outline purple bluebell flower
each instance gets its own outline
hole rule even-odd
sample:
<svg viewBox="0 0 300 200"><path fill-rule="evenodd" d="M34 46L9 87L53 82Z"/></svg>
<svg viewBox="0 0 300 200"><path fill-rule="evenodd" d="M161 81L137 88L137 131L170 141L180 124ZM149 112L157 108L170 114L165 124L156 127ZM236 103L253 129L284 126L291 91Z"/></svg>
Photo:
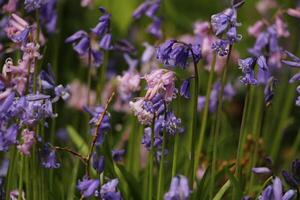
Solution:
<svg viewBox="0 0 300 200"><path fill-rule="evenodd" d="M7 130L0 130L0 151L7 151L10 146L17 143L17 139L18 127L16 124L12 124Z"/></svg>
<svg viewBox="0 0 300 200"><path fill-rule="evenodd" d="M55 149L51 148L51 145L48 143L46 143L41 151L42 165L45 168L58 168L60 167L60 163L57 162L56 157L56 153Z"/></svg>
<svg viewBox="0 0 300 200"><path fill-rule="evenodd" d="M112 157L113 161L118 162L122 161L123 159L124 154L125 156L125 150L124 149L121 149L117 150L112 150L111 154L112 152Z"/></svg>
<svg viewBox="0 0 300 200"><path fill-rule="evenodd" d="M96 173L100 173L98 174L102 173L104 170L105 164L105 160L104 156L98 156L95 152L92 157L92 164L93 168L98 172Z"/></svg>
<svg viewBox="0 0 300 200"><path fill-rule="evenodd" d="M273 76L271 77L270 77L265 87L264 92L264 97L266 105L270 105L274 96L275 91L277 84L278 81Z"/></svg>
<svg viewBox="0 0 300 200"><path fill-rule="evenodd" d="M186 200L189 198L190 194L190 190L188 185L188 181L187 178L181 175L179 175L174 177L173 176L169 190L164 196L164 200L175 200L173 199L180 200Z"/></svg>
<svg viewBox="0 0 300 200"><path fill-rule="evenodd" d="M271 185L270 185L265 188L260 196L260 199L263 200L271 200L272 199L272 195L273 189Z"/></svg>
<svg viewBox="0 0 300 200"><path fill-rule="evenodd" d="M285 51L285 53L290 59L291 57L291 61L287 60L282 60L282 64L283 63L291 67L298 68L300 67L300 58L299 58L293 54L287 51ZM293 83L300 80L300 72L296 73L289 81L289 83ZM296 105L299 106L300 106L300 97L299 95L296 100ZM300 95L300 88L298 85L297 89L297 93Z"/></svg>
<svg viewBox="0 0 300 200"><path fill-rule="evenodd" d="M143 144L146 149L150 150L152 146L151 145L151 137L153 133L152 134L152 129L149 127L148 127L144 129L144 135L143 135L141 143ZM153 146L157 148L160 148L162 144L162 136L159 134L160 133L155 131L154 133L154 137Z"/></svg>
<svg viewBox="0 0 300 200"><path fill-rule="evenodd" d="M10 163L8 159L2 159L1 163L0 164L0 177L6 177L7 175L8 170L9 166ZM0 187L1 189L1 185Z"/></svg>
<svg viewBox="0 0 300 200"><path fill-rule="evenodd" d="M193 44L186 44L179 42L175 40L167 40L167 41L158 47L156 52L156 56L158 60L162 63L167 66L179 66L183 68L187 66L189 58L190 58L194 59L196 63L200 61L201 55L201 51L200 44L196 44L192 45Z"/></svg>
<svg viewBox="0 0 300 200"><path fill-rule="evenodd" d="M220 39L222 40L218 40L212 44L212 47L211 47L213 51L214 51L220 56L224 56L228 55L229 51L229 42L230 41L226 40Z"/></svg>
<svg viewBox="0 0 300 200"><path fill-rule="evenodd" d="M161 0L146 0L134 11L133 16L133 18L137 20L138 19L142 17L144 15L148 17L152 20L152 23L148 26L147 31L149 34L157 38L162 38L163 32L162 34L161 25L161 18L157 16L156 15L160 7Z"/></svg>
<svg viewBox="0 0 300 200"><path fill-rule="evenodd" d="M282 194L283 193L282 184L281 180L277 177L276 176L273 180L273 186L272 184L273 190L273 194L274 200L281 200Z"/></svg>
<svg viewBox="0 0 300 200"><path fill-rule="evenodd" d="M57 17L57 13L55 9L56 8L57 0L48 0L40 9L40 16L42 24L43 25L44 25L48 33L53 33L56 31Z"/></svg>
<svg viewBox="0 0 300 200"><path fill-rule="evenodd" d="M169 135L174 135L177 133L181 133L185 130L182 128L181 119L176 117L173 112L170 112L170 111L165 114L167 116L162 115L161 114L156 122L155 127L156 130L157 128L160 133L161 133L165 130Z"/></svg>
<svg viewBox="0 0 300 200"><path fill-rule="evenodd" d="M12 14L8 21L8 25L5 29L5 31L9 39L10 38L13 42L18 43L20 43L25 44L28 40L28 38L30 34L33 29L34 28L30 26L28 22L23 19L19 16L15 14Z"/></svg>
<svg viewBox="0 0 300 200"><path fill-rule="evenodd" d="M153 18L157 12L160 6L160 0L146 0L134 11L133 16L133 18L138 19L142 17L144 15L148 16L149 18Z"/></svg>
<svg viewBox="0 0 300 200"><path fill-rule="evenodd" d="M95 128L97 128L98 119L99 120L104 111L104 108L100 106L95 106L97 107L90 108L84 107L84 110L90 114L91 118L89 122L89 123L91 126L92 127L91 132L94 136L95 132ZM104 137L104 133L110 130L110 119L109 114L105 113L101 124L98 128L97 132L98 136L96 145L101 145L103 142Z"/></svg>
<svg viewBox="0 0 300 200"><path fill-rule="evenodd" d="M95 27L91 29L93 33L94 33L98 36L101 37L105 34L109 32L111 16L103 7L98 8L103 15L99 18L99 22L98 23Z"/></svg>
<svg viewBox="0 0 300 200"><path fill-rule="evenodd" d="M298 187L300 184L300 161L297 159L295 159L292 163L291 169L291 173L288 172L284 170L282 173L282 174L284 178L287 183L288 184L293 188L298 188Z"/></svg>
<svg viewBox="0 0 300 200"><path fill-rule="evenodd" d="M297 193L293 190L288 190L283 196L281 200L292 200L296 194Z"/></svg>
<svg viewBox="0 0 300 200"><path fill-rule="evenodd" d="M156 18L152 20L154 21L148 26L147 31L149 34L156 38L160 38L158 39L162 38L163 34L161 28L161 24L162 22L160 18Z"/></svg>
<svg viewBox="0 0 300 200"><path fill-rule="evenodd" d="M291 61L287 60L282 60L282 64L283 63L291 67L300 68L300 58L299 58L290 52L289 51L285 51L285 53L288 57L292 59Z"/></svg>
<svg viewBox="0 0 300 200"><path fill-rule="evenodd" d="M180 95L185 98L188 99L192 98L191 97L190 90L191 81L190 83L191 79L192 78L187 78L189 79L184 80L181 86L180 91Z"/></svg>
<svg viewBox="0 0 300 200"><path fill-rule="evenodd" d="M67 43L73 43L73 47L76 52L80 55L87 54L90 47L90 40L88 34L84 31L81 30L74 33L74 34L68 37L65 41Z"/></svg>
<svg viewBox="0 0 300 200"><path fill-rule="evenodd" d="M114 50L119 51L123 53L125 53L131 55L136 53L136 49L128 40L122 39L123 40L118 40L114 45Z"/></svg>
<svg viewBox="0 0 300 200"><path fill-rule="evenodd" d="M111 45L112 35L109 33L108 33L104 35L100 41L99 45L102 49L106 50L110 50L112 48Z"/></svg>
<svg viewBox="0 0 300 200"><path fill-rule="evenodd" d="M271 170L269 168L265 167L254 167L253 169L252 167L252 172L256 174L270 174L271 172Z"/></svg>
<svg viewBox="0 0 300 200"><path fill-rule="evenodd" d="M48 0L26 0L24 1L25 9L30 12L31 11L36 10L40 8L46 3L47 3Z"/></svg>
<svg viewBox="0 0 300 200"><path fill-rule="evenodd" d="M83 181L78 181L77 187L82 195L85 197L89 197L94 195L96 190L97 190L100 184L99 180L95 179L89 179L86 177L85 177L81 180Z"/></svg>
<svg viewBox="0 0 300 200"><path fill-rule="evenodd" d="M112 179L106 183L101 187L100 192L101 199L106 200L122 200L121 193L117 191L117 187L119 182L118 179Z"/></svg>
<svg viewBox="0 0 300 200"><path fill-rule="evenodd" d="M69 87L65 87L62 85L56 85L55 80L55 78L51 68L51 66L52 65L48 64L48 69L47 71L43 70L41 71L39 76L40 80L40 84L42 89L46 92L49 90L51 90L55 95L54 100L53 98L52 102L55 102L59 100L59 98L63 98L62 99L67 101L70 96Z"/></svg>
<svg viewBox="0 0 300 200"><path fill-rule="evenodd" d="M242 83L248 85L248 84L253 85L257 84L258 81L256 80L254 72L254 68L256 63L256 59L251 57L249 58L243 59L239 59L238 64L240 68L244 74L244 77L241 77L240 80Z"/></svg>

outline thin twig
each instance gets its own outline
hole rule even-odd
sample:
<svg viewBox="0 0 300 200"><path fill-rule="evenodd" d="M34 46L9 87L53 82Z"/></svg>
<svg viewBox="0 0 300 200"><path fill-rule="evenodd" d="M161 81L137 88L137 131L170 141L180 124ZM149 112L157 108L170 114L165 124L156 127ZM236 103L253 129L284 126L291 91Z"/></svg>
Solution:
<svg viewBox="0 0 300 200"><path fill-rule="evenodd" d="M100 133L100 131L98 131L101 125L108 108L109 105L113 98L115 94L115 92L112 92L111 96L109 98L106 103L104 110L101 115L99 119L96 124L95 133L93 137L93 138L90 150L88 156L84 159L86 159L86 173L89 177L89 167L90 161L93 151L94 148L98 137Z"/></svg>
<svg viewBox="0 0 300 200"><path fill-rule="evenodd" d="M68 147L63 147L55 146L53 147L56 151L57 150L65 151L77 157L86 165L87 160L86 159L84 156L77 152L76 152Z"/></svg>

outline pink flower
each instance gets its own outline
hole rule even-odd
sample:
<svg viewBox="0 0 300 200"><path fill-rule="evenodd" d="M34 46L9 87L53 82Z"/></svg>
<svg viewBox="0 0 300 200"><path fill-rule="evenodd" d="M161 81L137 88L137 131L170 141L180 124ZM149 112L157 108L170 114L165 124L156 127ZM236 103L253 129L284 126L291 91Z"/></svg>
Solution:
<svg viewBox="0 0 300 200"><path fill-rule="evenodd" d="M145 109L144 108L144 103L145 103L144 99L141 98L134 102L132 101L129 102L129 105L132 111L133 111L135 116L137 116L138 120L141 124L148 125L150 125L152 122L154 116L153 113L150 112Z"/></svg>
<svg viewBox="0 0 300 200"><path fill-rule="evenodd" d="M123 76L117 76L118 87L118 91L121 99L126 101L127 100L130 98L132 93L140 90L140 80L141 78L139 74L134 69L130 69L124 73Z"/></svg>
<svg viewBox="0 0 300 200"><path fill-rule="evenodd" d="M88 93L89 95L89 104L91 105L95 105L96 99L96 92L92 90L89 91L91 92L88 92L89 90L87 86L81 83L77 80L74 80L70 85L70 97L67 102L69 106L78 110L82 111L84 106L87 106L88 104Z"/></svg>
<svg viewBox="0 0 300 200"><path fill-rule="evenodd" d="M206 21L202 22L204 21L199 21L195 23L194 26L194 34L197 35L201 36L208 35L210 30L211 30L210 23Z"/></svg>
<svg viewBox="0 0 300 200"><path fill-rule="evenodd" d="M275 21L276 30L278 35L278 37L285 37L285 38L290 36L290 34L288 30L287 24L284 22L283 17L282 15L277 15Z"/></svg>
<svg viewBox="0 0 300 200"><path fill-rule="evenodd" d="M4 12L11 13L16 11L16 7L17 7L18 0L9 0L8 3L7 3L4 5L3 5L2 9Z"/></svg>
<svg viewBox="0 0 300 200"><path fill-rule="evenodd" d="M263 30L265 25L263 21L264 20L260 20L256 22L255 23L255 24L249 27L248 30L249 35L254 37L258 37L258 36Z"/></svg>
<svg viewBox="0 0 300 200"><path fill-rule="evenodd" d="M296 8L296 9L289 8L287 11L287 14L294 17L300 18L300 8Z"/></svg>
<svg viewBox="0 0 300 200"><path fill-rule="evenodd" d="M256 10L257 9L259 13L263 14L267 14L267 12L271 9L276 8L278 5L276 1L272 0L262 0L258 2L256 6Z"/></svg>
<svg viewBox="0 0 300 200"><path fill-rule="evenodd" d="M164 69L158 69L153 71L153 72L149 74L144 76L144 79L147 81L148 89L145 96L145 99L150 100L158 93L163 95L165 100L167 101L171 101L174 97L175 85L175 77L174 72Z"/></svg>
<svg viewBox="0 0 300 200"><path fill-rule="evenodd" d="M23 143L19 144L17 147L20 152L25 155L30 155L30 152L31 148L36 141L35 138L35 132L33 131L27 130L29 129L24 129L22 132L22 137Z"/></svg>

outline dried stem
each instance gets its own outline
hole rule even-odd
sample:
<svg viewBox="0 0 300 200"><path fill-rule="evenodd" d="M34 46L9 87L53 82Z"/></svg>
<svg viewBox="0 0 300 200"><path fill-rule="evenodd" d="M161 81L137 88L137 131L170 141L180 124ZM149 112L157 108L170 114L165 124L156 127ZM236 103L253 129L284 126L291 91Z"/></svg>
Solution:
<svg viewBox="0 0 300 200"><path fill-rule="evenodd" d="M89 177L89 170L90 162L95 145L98 137L100 133L100 131L98 131L101 125L108 108L109 105L113 98L115 94L115 92L112 92L111 96L109 98L106 103L104 110L101 115L99 119L96 124L95 131L92 142L90 150L88 156L86 158L86 172Z"/></svg>

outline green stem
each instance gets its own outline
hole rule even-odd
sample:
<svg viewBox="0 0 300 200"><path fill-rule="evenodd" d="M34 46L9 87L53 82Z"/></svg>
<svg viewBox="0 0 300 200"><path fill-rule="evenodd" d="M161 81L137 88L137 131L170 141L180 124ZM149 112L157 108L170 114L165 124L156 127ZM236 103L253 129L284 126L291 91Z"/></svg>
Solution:
<svg viewBox="0 0 300 200"><path fill-rule="evenodd" d="M174 147L173 159L172 166L172 176L173 178L176 174L177 158L178 158L179 142L180 138L179 134L176 134L175 138Z"/></svg>
<svg viewBox="0 0 300 200"><path fill-rule="evenodd" d="M195 162L194 167L194 175L192 176L196 177L195 176L199 162L199 158L203 147L205 130L206 130L208 114L210 101L210 97L212 88L216 61L216 54L214 54L213 61L211 65L209 76L209 77L206 94L205 103L203 114L201 121L201 127L200 132L199 141L196 148Z"/></svg>
<svg viewBox="0 0 300 200"><path fill-rule="evenodd" d="M155 115L154 115L152 124L151 139L151 145L149 161L150 162L149 165L149 183L148 188L149 186L148 196L148 200L152 200L153 188L153 169L154 153L154 135L155 127L154 129L155 125Z"/></svg>
<svg viewBox="0 0 300 200"><path fill-rule="evenodd" d="M251 173L251 170L256 164L258 157L257 152L258 154L258 149L259 145L258 140L261 134L263 125L264 124L265 114L266 111L264 105L262 108L262 92L260 91L258 91L258 96L256 97L257 101L256 102L256 106L254 118L255 119L254 123L253 140L255 142L254 144L254 148L251 159L250 158L250 163L248 171L248 173L250 173L249 192L253 191L252 190L254 179L254 173ZM260 111L263 109L263 112Z"/></svg>
<svg viewBox="0 0 300 200"><path fill-rule="evenodd" d="M245 142L246 137L245 130L244 131L245 127L246 117L248 109L249 99L250 95L249 94L250 87L248 84L247 89L247 94L245 100L243 111L242 120L240 129L239 140L237 152L236 162L236 166L235 175L238 176L240 175L241 171L241 167L240 165L243 154L243 150Z"/></svg>
<svg viewBox="0 0 300 200"><path fill-rule="evenodd" d="M216 164L217 154L217 150L218 136L219 136L222 114L223 101L223 97L225 85L227 81L227 72L229 67L229 63L231 55L232 45L229 46L229 51L227 57L226 64L222 72L221 87L221 89L218 96L218 103L216 117L216 121L214 129L213 140L213 147L212 166L210 188L210 194L209 192L210 197L211 199L213 195L213 191L215 183Z"/></svg>
<svg viewBox="0 0 300 200"><path fill-rule="evenodd" d="M87 80L88 88L87 103L87 104L89 107L91 102L90 101L91 85L92 72L91 59L92 54L91 49L91 48L89 48L88 55L88 71L89 69L88 74Z"/></svg>
<svg viewBox="0 0 300 200"><path fill-rule="evenodd" d="M24 160L24 156L20 154L21 158L21 162L20 160L21 164L19 174L19 184L18 189L19 193L18 200L21 200L22 199L22 195L23 191L22 192L23 180L23 174Z"/></svg>
<svg viewBox="0 0 300 200"><path fill-rule="evenodd" d="M159 174L157 190L157 199L161 199L163 190L163 183L164 179L163 175L164 169L164 161L165 157L164 153L166 144L166 133L164 130L163 135L162 152L161 157L159 169Z"/></svg>
<svg viewBox="0 0 300 200"><path fill-rule="evenodd" d="M192 122L191 139L190 159L191 159L189 170L190 175L189 182L190 187L193 188L193 184L195 177L195 175L193 171L194 167L195 149L195 143L197 124L197 108L198 100L199 82L198 68L197 65L196 58L192 49L191 50L193 60L194 72L195 79L194 77L194 85L193 104L193 115Z"/></svg>

